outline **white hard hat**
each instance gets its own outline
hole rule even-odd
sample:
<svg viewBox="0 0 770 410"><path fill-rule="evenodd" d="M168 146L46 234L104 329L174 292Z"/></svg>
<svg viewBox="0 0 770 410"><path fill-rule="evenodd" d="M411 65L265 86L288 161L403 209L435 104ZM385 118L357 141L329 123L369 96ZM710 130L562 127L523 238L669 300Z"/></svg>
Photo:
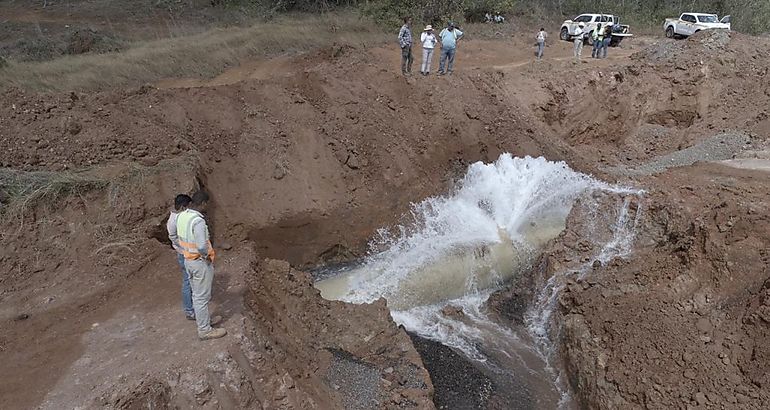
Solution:
<svg viewBox="0 0 770 410"><path fill-rule="evenodd" d="M580 27L584 27L585 25L585 23L583 22L581 22L577 25Z"/></svg>

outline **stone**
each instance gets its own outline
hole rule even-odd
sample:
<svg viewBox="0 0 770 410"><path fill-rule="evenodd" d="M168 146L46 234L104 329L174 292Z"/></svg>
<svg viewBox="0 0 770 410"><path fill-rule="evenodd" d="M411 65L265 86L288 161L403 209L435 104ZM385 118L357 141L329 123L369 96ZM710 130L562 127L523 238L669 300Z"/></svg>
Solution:
<svg viewBox="0 0 770 410"><path fill-rule="evenodd" d="M349 168L355 170L360 168L361 167L361 163L356 154L352 153L348 156L348 157L346 164Z"/></svg>
<svg viewBox="0 0 770 410"><path fill-rule="evenodd" d="M445 316L454 319L460 319L464 318L465 314L462 308L457 306L452 305L448 305L441 309L441 313Z"/></svg>
<svg viewBox="0 0 770 410"><path fill-rule="evenodd" d="M597 357L597 366L602 369L604 369L607 367L608 357L606 353L602 352Z"/></svg>
<svg viewBox="0 0 770 410"><path fill-rule="evenodd" d="M140 164L144 166L148 166L149 167L154 166L158 164L158 159L154 157L150 156L146 157L144 157L139 160Z"/></svg>
<svg viewBox="0 0 770 410"><path fill-rule="evenodd" d="M736 373L731 373L726 376L726 380L733 384L734 385L739 385L742 383L742 379L740 375Z"/></svg>
<svg viewBox="0 0 770 410"><path fill-rule="evenodd" d="M274 179L279 180L283 179L287 174L287 170L282 166L277 164L274 169L272 176Z"/></svg>
<svg viewBox="0 0 770 410"><path fill-rule="evenodd" d="M698 404L699 405L703 406L704 405L708 402L708 400L706 396L703 392L699 392L695 394L695 399Z"/></svg>
<svg viewBox="0 0 770 410"><path fill-rule="evenodd" d="M77 121L71 118L68 118L65 124L65 129L66 133L68 133L73 136L79 134L82 130L82 125Z"/></svg>
<svg viewBox="0 0 770 410"><path fill-rule="evenodd" d="M713 330L713 326L708 318L700 318L696 323L696 328L702 333L709 333Z"/></svg>

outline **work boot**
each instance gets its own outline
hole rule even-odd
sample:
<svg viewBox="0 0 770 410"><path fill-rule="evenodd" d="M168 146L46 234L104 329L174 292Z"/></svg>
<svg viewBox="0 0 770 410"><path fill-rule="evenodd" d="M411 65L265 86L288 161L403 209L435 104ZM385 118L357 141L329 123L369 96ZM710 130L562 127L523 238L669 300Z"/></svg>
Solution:
<svg viewBox="0 0 770 410"><path fill-rule="evenodd" d="M212 328L210 331L204 334L199 334L199 340L203 341L208 340L215 339L223 337L227 334L227 331L223 328Z"/></svg>

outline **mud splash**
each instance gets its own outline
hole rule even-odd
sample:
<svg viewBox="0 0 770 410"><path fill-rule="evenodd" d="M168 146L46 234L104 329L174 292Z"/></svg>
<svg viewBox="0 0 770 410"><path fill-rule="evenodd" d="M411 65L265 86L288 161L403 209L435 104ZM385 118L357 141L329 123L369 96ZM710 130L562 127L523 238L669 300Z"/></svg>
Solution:
<svg viewBox="0 0 770 410"><path fill-rule="evenodd" d="M566 219L576 200L596 191L616 193L621 195L634 194L633 190L612 186L572 170L564 162L551 162L541 158L515 158L508 154L504 154L493 164L474 163L470 166L466 175L452 194L428 199L413 206L410 221L391 230L381 230L377 239L373 241L370 256L358 266L337 272L336 276L315 283L325 298L367 304L381 297L386 298L394 320L411 332L454 348L481 364L499 380L513 378L524 380L534 406L540 408L553 408L570 402L566 390L555 384L556 375L549 365L548 339L541 329L545 329L553 299L559 288L557 283L548 283L530 316L529 331L504 328L489 318L484 307L489 296L517 274L528 270L544 245L564 229ZM603 245L608 257L617 254L613 249L627 249L626 244L611 241ZM617 241L629 236L617 236Z"/></svg>

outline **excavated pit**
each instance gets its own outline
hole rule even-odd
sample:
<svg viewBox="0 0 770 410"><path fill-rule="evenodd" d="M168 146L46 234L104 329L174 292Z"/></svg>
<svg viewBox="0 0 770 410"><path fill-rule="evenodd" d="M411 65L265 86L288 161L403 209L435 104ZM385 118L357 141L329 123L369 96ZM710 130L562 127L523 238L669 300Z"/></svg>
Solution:
<svg viewBox="0 0 770 410"><path fill-rule="evenodd" d="M655 43L626 60L629 50L617 50L618 58L592 66L555 63L545 66L485 64L488 49L507 57L511 45L480 41L466 50L482 62L445 80L406 82L395 71L368 64L371 60L388 61L394 49L375 48L329 56L328 50L293 58L289 75L272 78L235 78L230 85L49 95L12 90L2 94L3 104L0 161L5 168L66 187L75 194L37 205L20 220L4 221L0 260L11 269L2 279L0 360L13 377L0 381L0 408L61 408L68 405L132 408L143 403L183 407L430 408L444 406L502 408L551 408L555 405L607 408L714 406L741 408L767 408L768 267L768 191L762 158L739 158L724 165L707 162L767 149L767 42L733 33L695 36L689 41ZM223 259L214 295L232 336L205 346L192 343L195 331L179 318L177 269L170 251L159 242L170 197L202 185L212 194L211 228ZM555 165L526 155L564 161L575 171L545 185L564 194L557 212L505 219L505 208L538 198L537 192L515 190L539 179L527 172ZM454 184L474 162L479 175L507 169L521 171L524 182L493 184L499 188L474 191L465 202L452 199L474 183ZM329 297L374 304L355 305L321 300L309 277L298 270L320 265L348 267L347 276L327 278ZM490 164L504 152L512 152L523 167ZM597 182L622 180L648 194ZM378 235L380 227L399 227L388 235ZM192 353L206 365L190 367Z"/></svg>
<svg viewBox="0 0 770 410"><path fill-rule="evenodd" d="M541 296L522 302L529 308L527 320L516 326L498 320L486 305L489 297L510 284L537 273L533 266L543 248L562 232L574 203L578 201L594 212L582 215L595 232L597 242L591 244L599 251L594 257L601 262L628 254L633 240L636 211L629 215L631 199L640 195L639 191L605 184L571 170L565 164L549 162L542 158L514 158L505 153L493 164L474 163L454 190L443 196L430 198L412 206L412 220L388 230L380 230L365 260L332 273L325 268L322 279L314 284L325 298L365 304L384 296L395 321L412 333L429 368L438 381L435 403L453 402L458 405L471 397L482 397L483 406L510 408L573 408L569 387L563 383L556 351L558 342L550 337L552 302L563 286L561 278L549 278L534 290ZM442 360L448 346L488 382L457 388L463 384L449 362ZM600 207L601 200L610 193L621 198L615 210ZM596 226L609 225L609 237Z"/></svg>

